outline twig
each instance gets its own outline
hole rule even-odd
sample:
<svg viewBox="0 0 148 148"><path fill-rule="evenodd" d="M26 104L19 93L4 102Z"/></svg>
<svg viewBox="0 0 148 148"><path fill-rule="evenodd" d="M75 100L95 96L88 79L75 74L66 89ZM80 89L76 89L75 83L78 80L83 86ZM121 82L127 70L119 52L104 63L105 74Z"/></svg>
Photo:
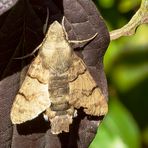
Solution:
<svg viewBox="0 0 148 148"><path fill-rule="evenodd" d="M121 28L110 32L110 39L113 40L114 40L121 37L122 36L129 36L135 34L136 29L139 25L148 23L148 0L142 0L141 3L141 5L139 9L127 24Z"/></svg>

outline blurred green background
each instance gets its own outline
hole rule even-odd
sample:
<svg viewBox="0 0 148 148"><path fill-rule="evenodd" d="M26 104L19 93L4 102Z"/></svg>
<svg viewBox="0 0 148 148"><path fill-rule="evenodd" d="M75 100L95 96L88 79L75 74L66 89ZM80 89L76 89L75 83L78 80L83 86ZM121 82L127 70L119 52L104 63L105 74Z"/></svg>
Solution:
<svg viewBox="0 0 148 148"><path fill-rule="evenodd" d="M148 148L148 25L141 25L137 30L136 34L132 36L126 37L121 37L121 38L111 42L108 48L104 58L104 62L105 70L108 82L109 94L109 113L107 114L98 130L99 131L89 148ZM141 0L93 0L104 18L108 28L110 31L115 29L120 28L125 25L136 12L140 6Z"/></svg>

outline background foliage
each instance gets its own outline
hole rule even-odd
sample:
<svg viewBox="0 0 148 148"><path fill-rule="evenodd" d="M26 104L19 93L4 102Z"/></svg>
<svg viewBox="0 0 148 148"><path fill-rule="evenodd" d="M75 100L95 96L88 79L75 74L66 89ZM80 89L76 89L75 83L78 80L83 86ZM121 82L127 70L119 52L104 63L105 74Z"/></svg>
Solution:
<svg viewBox="0 0 148 148"><path fill-rule="evenodd" d="M134 36L127 37L123 37L117 40L111 42L109 47L105 55L104 62L105 69L108 81L109 93L109 112L103 121L103 123L98 130L99 131L94 140L90 146L90 148L139 148L143 147L144 148L148 147L148 119L147 115L148 111L148 52L148 41L147 43L148 35L148 25L141 25ZM106 22L107 26L110 31L121 27L125 25L130 19L138 9L140 5L141 0L94 0L97 6Z"/></svg>

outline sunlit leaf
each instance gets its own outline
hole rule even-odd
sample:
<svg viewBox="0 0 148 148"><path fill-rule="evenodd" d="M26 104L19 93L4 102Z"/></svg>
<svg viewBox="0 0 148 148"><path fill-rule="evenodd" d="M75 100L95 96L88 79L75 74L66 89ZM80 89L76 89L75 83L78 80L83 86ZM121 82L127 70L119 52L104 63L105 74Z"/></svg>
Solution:
<svg viewBox="0 0 148 148"><path fill-rule="evenodd" d="M124 106L118 101L114 98L111 98L111 100L109 104L109 112L102 123L101 127L98 129L98 133L89 148L130 148L140 148L140 143L139 130L137 126L135 121L132 116Z"/></svg>
<svg viewBox="0 0 148 148"><path fill-rule="evenodd" d="M146 24L144 24L138 27L135 35L131 37L130 42L128 42L128 46L135 46L133 47L142 46L147 46L147 48L138 48L136 49L143 50L141 49L148 50L148 25ZM136 48L132 49L135 50L135 49Z"/></svg>
<svg viewBox="0 0 148 148"><path fill-rule="evenodd" d="M140 7L140 4L141 0L121 0L121 1L118 6L119 11L124 13L129 11L133 9L135 7L139 5Z"/></svg>
<svg viewBox="0 0 148 148"><path fill-rule="evenodd" d="M97 4L98 2L99 4L99 5L105 8L109 8L112 7L115 1L116 0L95 0Z"/></svg>
<svg viewBox="0 0 148 148"><path fill-rule="evenodd" d="M145 79L148 78L148 62L146 63L144 63L136 66L130 65L131 66L127 65L120 65L117 67L116 68L113 73L112 78L114 82L120 91L124 91L124 92L134 87L139 83Z"/></svg>

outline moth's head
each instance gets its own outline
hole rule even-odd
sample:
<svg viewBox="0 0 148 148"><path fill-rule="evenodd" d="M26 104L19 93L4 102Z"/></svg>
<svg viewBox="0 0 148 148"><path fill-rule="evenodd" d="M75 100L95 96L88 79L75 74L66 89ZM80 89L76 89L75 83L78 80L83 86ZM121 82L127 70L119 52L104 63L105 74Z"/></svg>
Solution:
<svg viewBox="0 0 148 148"><path fill-rule="evenodd" d="M44 50L52 50L54 51L59 50L57 51L61 50L59 51L63 50L67 50L68 52L70 51L66 49L69 49L69 43L66 38L65 32L62 26L59 22L55 21L49 26L49 27L45 37L42 44L42 48L44 48Z"/></svg>
<svg viewBox="0 0 148 148"><path fill-rule="evenodd" d="M64 39L62 38L65 38L65 33L64 33L62 25L57 21L54 21L50 26L47 32L46 37L47 38L51 40L52 41L56 41L56 42Z"/></svg>

